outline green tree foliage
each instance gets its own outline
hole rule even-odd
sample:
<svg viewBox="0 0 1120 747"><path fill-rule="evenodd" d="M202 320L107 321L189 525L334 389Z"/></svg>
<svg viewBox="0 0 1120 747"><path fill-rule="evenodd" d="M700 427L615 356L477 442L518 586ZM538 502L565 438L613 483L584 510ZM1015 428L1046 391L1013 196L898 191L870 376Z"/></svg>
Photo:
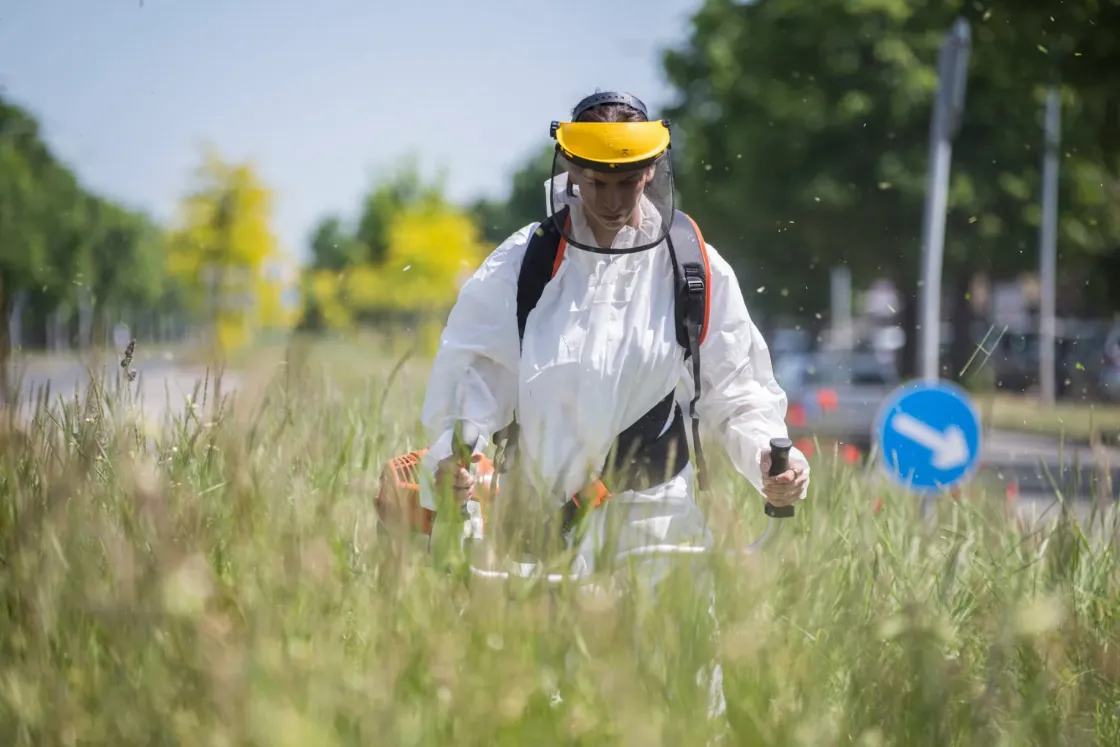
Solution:
<svg viewBox="0 0 1120 747"><path fill-rule="evenodd" d="M375 182L361 201L359 213L352 227L336 214L323 217L313 230L309 239L311 257L310 268L316 270L340 270L360 264L375 266L384 262L390 250L392 223L399 215L413 209L438 209L447 205L439 179L429 184L421 177L415 157L408 157L397 164L388 177Z"/></svg>
<svg viewBox="0 0 1120 747"><path fill-rule="evenodd" d="M676 164L683 207L695 215L710 240L751 268L743 282L772 288L762 300L772 308L806 315L827 310L827 268L844 261L859 282L887 274L908 291L916 289L928 156L929 121L937 79L937 47L958 14L971 21L973 41L965 115L954 147L946 248L947 285L978 270L998 276L1036 267L1042 104L1046 84L1063 80L1064 118L1061 180L1060 259L1062 270L1086 269L1120 242L1115 199L1110 203L1104 190L1115 184L1118 148L1108 116L1115 118L1120 88L1108 85L1109 68L1095 65L1114 53L1115 30L1101 27L1116 7L1091 2L1056 4L859 0L820 4L806 0L763 0L753 3L707 0L694 16L686 43L664 54L665 70L679 98L664 114L674 121Z"/></svg>
<svg viewBox="0 0 1120 747"><path fill-rule="evenodd" d="M393 221L405 210L425 207L435 209L445 204L442 183L438 180L432 183L426 183L420 175L416 158L409 157L402 160L391 177L376 184L364 198L361 213L353 238L365 251L364 260L375 265L383 261L389 252L390 236Z"/></svg>
<svg viewBox="0 0 1120 747"><path fill-rule="evenodd" d="M333 215L322 218L313 231L310 242L312 266L316 269L340 270L352 264L363 261L367 252L365 247L346 232L341 220L338 216Z"/></svg>
<svg viewBox="0 0 1120 747"><path fill-rule="evenodd" d="M85 190L71 170L54 156L40 135L38 124L32 114L0 97L0 372L6 372L11 343L7 322L18 298L24 298L23 317L41 324L49 314L61 308L76 309L81 302L93 303L95 322L106 322L106 316L130 305L153 308L174 298L163 268L164 249L159 229L144 215ZM96 324L94 339L100 339L101 323Z"/></svg>

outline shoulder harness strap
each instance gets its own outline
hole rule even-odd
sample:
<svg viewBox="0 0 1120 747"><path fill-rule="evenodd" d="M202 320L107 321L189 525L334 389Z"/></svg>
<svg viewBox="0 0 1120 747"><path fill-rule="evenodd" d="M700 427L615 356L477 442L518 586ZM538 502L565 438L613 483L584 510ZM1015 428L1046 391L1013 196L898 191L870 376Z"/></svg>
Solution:
<svg viewBox="0 0 1120 747"><path fill-rule="evenodd" d="M706 245L698 226L689 215L677 209L674 214L670 230L668 245L673 264L676 287L675 310L678 342L685 348L686 360L691 360L694 385L694 394L690 404L689 414L691 419L693 441L697 462L696 469L697 483L700 490L707 490L708 485L705 460L700 440L697 404L701 395L700 347L706 338L710 312L710 270Z"/></svg>
<svg viewBox="0 0 1120 747"><path fill-rule="evenodd" d="M558 270L566 250L566 243L551 218L541 222L531 237L524 255L518 278L517 301L517 316L519 340L523 340L528 315L535 307L544 289ZM555 213L558 219L562 219L566 227L570 227L570 208L566 206Z"/></svg>
<svg viewBox="0 0 1120 747"><path fill-rule="evenodd" d="M557 271L564 257L566 242L550 218L540 222L531 237L525 251L518 277L516 305L519 343L523 341L528 316L535 307L545 288ZM493 442L499 447L496 462L497 471L502 472L505 466L508 448L516 448L519 435L519 426L515 415L511 423L494 435ZM570 227L569 206L556 211L557 218L564 221L566 227Z"/></svg>
<svg viewBox="0 0 1120 747"><path fill-rule="evenodd" d="M674 216L667 243L672 261L676 288L675 299L676 334L678 342L685 351L685 359L691 361L694 383L694 396L690 403L693 441L697 460L697 482L701 490L707 490L706 464L699 438L699 417L696 407L701 394L700 373L700 346L706 338L710 309L710 270L705 243L699 228L689 215L678 210ZM535 307L544 289L558 270L564 258L566 243L551 219L540 222L527 247L518 278L517 313L519 340L523 340L528 315ZM517 427L516 418L499 436L508 442L516 443ZM570 226L569 207L555 214Z"/></svg>

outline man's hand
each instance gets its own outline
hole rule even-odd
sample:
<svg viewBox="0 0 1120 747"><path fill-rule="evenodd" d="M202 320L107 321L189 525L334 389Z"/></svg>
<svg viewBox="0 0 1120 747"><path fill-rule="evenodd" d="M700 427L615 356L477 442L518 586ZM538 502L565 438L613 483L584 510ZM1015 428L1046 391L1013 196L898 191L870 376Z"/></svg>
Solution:
<svg viewBox="0 0 1120 747"><path fill-rule="evenodd" d="M810 478L809 473L809 465L798 452L791 451L789 457L789 469L784 472L772 477L769 473L772 462L770 448L763 448L760 463L763 482L763 492L768 502L775 507L782 507L790 505L801 498L805 493Z"/></svg>
<svg viewBox="0 0 1120 747"><path fill-rule="evenodd" d="M475 479L468 469L463 466L459 458L452 456L443 460L438 463L435 475L435 490L442 495L450 486L451 494L457 504L461 505L466 503L470 498L475 483ZM480 455L474 455L471 460L475 462L480 460Z"/></svg>

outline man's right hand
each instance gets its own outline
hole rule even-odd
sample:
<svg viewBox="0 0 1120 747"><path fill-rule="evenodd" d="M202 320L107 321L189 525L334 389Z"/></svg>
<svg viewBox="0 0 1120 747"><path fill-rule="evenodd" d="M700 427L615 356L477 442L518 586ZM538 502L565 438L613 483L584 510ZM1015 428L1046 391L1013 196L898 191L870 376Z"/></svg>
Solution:
<svg viewBox="0 0 1120 747"><path fill-rule="evenodd" d="M443 460L438 463L435 475L435 490L442 495L444 490L449 490L452 497L458 505L464 505L470 498L476 479L457 457L453 456ZM476 462L480 459L479 455L474 455L471 460Z"/></svg>

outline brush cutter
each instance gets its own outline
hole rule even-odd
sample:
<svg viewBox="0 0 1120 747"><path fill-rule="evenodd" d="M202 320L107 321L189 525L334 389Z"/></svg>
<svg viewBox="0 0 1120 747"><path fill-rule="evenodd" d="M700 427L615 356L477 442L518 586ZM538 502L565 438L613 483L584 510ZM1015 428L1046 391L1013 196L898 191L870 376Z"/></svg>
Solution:
<svg viewBox="0 0 1120 747"><path fill-rule="evenodd" d="M430 542L437 513L420 505L420 462L428 449L419 449L392 458L385 464L380 477L379 490L374 502L380 520L384 528L427 537ZM469 426L460 424L456 427L453 438L453 452L476 479L469 499L460 506L458 520L462 522L461 547L482 541L486 533L486 519L500 490L494 463L484 455L473 456L475 439ZM644 545L615 555L616 561L637 557L662 556L693 556L714 554L719 552L699 545ZM732 556L757 552L768 544L776 534L774 521L795 516L794 506L776 507L766 502L764 511L768 519L762 535L743 549L726 553ZM534 576L540 572L540 562L514 562L509 571L470 565L470 572L475 577L498 580ZM788 469L788 455L793 444L787 437L770 440L771 456L770 476L780 474ZM594 483L590 493L596 508L611 495L601 483ZM579 580L580 576L573 574L546 574L542 576L550 585Z"/></svg>

